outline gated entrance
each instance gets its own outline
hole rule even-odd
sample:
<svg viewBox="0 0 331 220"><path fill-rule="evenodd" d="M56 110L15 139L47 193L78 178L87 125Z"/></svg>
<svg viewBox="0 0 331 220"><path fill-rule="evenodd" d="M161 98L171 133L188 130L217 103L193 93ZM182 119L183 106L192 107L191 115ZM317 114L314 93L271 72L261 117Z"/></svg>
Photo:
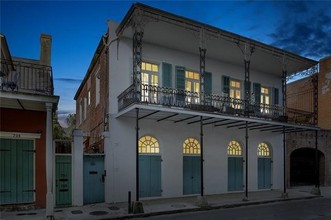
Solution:
<svg viewBox="0 0 331 220"><path fill-rule="evenodd" d="M56 206L59 207L70 206L72 203L72 169L71 146L71 141L64 140L55 141L55 154L56 152L55 159L55 187L56 195L55 193Z"/></svg>
<svg viewBox="0 0 331 220"><path fill-rule="evenodd" d="M106 174L104 168L104 155L96 154L94 155L84 155L83 176L83 198L84 204L99 203L104 202L104 186L105 176Z"/></svg>
<svg viewBox="0 0 331 220"><path fill-rule="evenodd" d="M33 203L34 201L34 140L6 139L2 139L1 137L0 142L0 204Z"/></svg>

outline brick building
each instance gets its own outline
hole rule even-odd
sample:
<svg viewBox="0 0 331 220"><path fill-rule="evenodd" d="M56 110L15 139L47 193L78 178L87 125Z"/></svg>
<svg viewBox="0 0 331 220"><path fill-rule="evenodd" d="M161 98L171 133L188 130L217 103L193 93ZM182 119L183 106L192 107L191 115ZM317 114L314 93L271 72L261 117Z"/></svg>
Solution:
<svg viewBox="0 0 331 220"><path fill-rule="evenodd" d="M102 134L104 130L108 130L108 105L109 101L108 88L108 69L106 60L107 58L107 51L104 42L107 42L107 36L102 36L98 45L86 74L74 98L76 101L76 109L78 110L76 113L76 127L82 130L84 135L84 151L87 153L103 153L103 145Z"/></svg>
<svg viewBox="0 0 331 220"><path fill-rule="evenodd" d="M331 101L331 56L319 60L319 72L297 81L291 83L287 85L288 99L287 104L289 108L302 110L304 112L314 112L314 81L318 76L318 83L315 85L317 89L317 105L318 109L317 120L317 124L321 130L317 132L317 137L315 132L301 132L289 133L287 136L287 161L290 161L287 164L287 181L290 186L319 184L324 185L331 185L331 109L330 105ZM315 151L316 143L317 141L318 155L317 153L319 171L316 176ZM298 118L297 121L313 120L308 114L307 117Z"/></svg>

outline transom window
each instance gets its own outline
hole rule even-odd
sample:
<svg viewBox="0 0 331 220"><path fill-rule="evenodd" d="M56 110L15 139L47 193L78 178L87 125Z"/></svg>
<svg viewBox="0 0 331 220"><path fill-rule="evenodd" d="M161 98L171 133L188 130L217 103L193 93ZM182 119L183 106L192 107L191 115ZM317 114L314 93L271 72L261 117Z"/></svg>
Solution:
<svg viewBox="0 0 331 220"><path fill-rule="evenodd" d="M242 149L239 143L240 142L234 141L230 141L228 145L227 154L230 156L241 156L242 154Z"/></svg>
<svg viewBox="0 0 331 220"><path fill-rule="evenodd" d="M192 93L192 95L187 96L187 101L190 103L199 103L199 95L194 93L199 93L200 89L200 74L196 72L190 71L185 71L185 87L186 91L188 91Z"/></svg>
<svg viewBox="0 0 331 220"><path fill-rule="evenodd" d="M158 86L159 82L159 66L155 64L144 62L142 62L142 71L141 75L142 87L142 101L155 102L157 102L157 92L153 90L152 90L147 86L145 86L143 85Z"/></svg>
<svg viewBox="0 0 331 220"><path fill-rule="evenodd" d="M271 155L269 146L265 143L261 143L258 145L257 154L260 157L270 157Z"/></svg>
<svg viewBox="0 0 331 220"><path fill-rule="evenodd" d="M198 140L194 138L188 138L184 141L183 146L183 154L198 155L201 153L200 144Z"/></svg>
<svg viewBox="0 0 331 220"><path fill-rule="evenodd" d="M139 153L154 154L160 153L159 144L157 140L157 139L151 136L144 136L139 139L139 143L138 147L139 149Z"/></svg>
<svg viewBox="0 0 331 220"><path fill-rule="evenodd" d="M234 80L231 79L230 82L230 96L231 98L240 99L241 97L241 85L240 81Z"/></svg>

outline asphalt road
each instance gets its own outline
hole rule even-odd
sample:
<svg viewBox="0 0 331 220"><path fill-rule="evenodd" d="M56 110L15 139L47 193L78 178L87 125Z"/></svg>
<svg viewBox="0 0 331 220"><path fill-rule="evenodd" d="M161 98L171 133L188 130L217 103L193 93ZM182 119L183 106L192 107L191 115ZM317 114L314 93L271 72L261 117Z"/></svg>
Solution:
<svg viewBox="0 0 331 220"><path fill-rule="evenodd" d="M277 220L310 220L314 219L319 220L331 220L331 198L314 198L316 199L300 200L274 203L263 205L259 205L249 206L234 208L220 209L205 211L194 212L177 214L158 216L149 217L143 219L158 220L201 220L199 219L208 220Z"/></svg>

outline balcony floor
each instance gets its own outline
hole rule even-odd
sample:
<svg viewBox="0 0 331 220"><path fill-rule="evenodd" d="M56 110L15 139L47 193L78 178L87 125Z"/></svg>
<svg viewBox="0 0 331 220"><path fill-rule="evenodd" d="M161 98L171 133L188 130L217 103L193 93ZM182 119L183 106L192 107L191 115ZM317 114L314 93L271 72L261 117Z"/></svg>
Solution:
<svg viewBox="0 0 331 220"><path fill-rule="evenodd" d="M139 120L143 119L147 119L154 120L158 122L167 121L171 121L175 123L187 123L188 125L197 123L201 123L200 122L202 116L202 122L204 126L208 126L223 127L229 129L235 128L238 129L244 129L247 121L249 130L255 130L267 132L271 132L282 133L284 127L286 133L304 131L315 130L319 130L318 127L303 125L294 124L286 122L274 121L270 119L264 119L252 117L245 117L233 115L227 115L218 113L204 112L194 111L182 108L174 107L166 107L159 105L132 104L132 105L126 108L115 115L115 118L127 117L136 119L136 109L139 109Z"/></svg>

